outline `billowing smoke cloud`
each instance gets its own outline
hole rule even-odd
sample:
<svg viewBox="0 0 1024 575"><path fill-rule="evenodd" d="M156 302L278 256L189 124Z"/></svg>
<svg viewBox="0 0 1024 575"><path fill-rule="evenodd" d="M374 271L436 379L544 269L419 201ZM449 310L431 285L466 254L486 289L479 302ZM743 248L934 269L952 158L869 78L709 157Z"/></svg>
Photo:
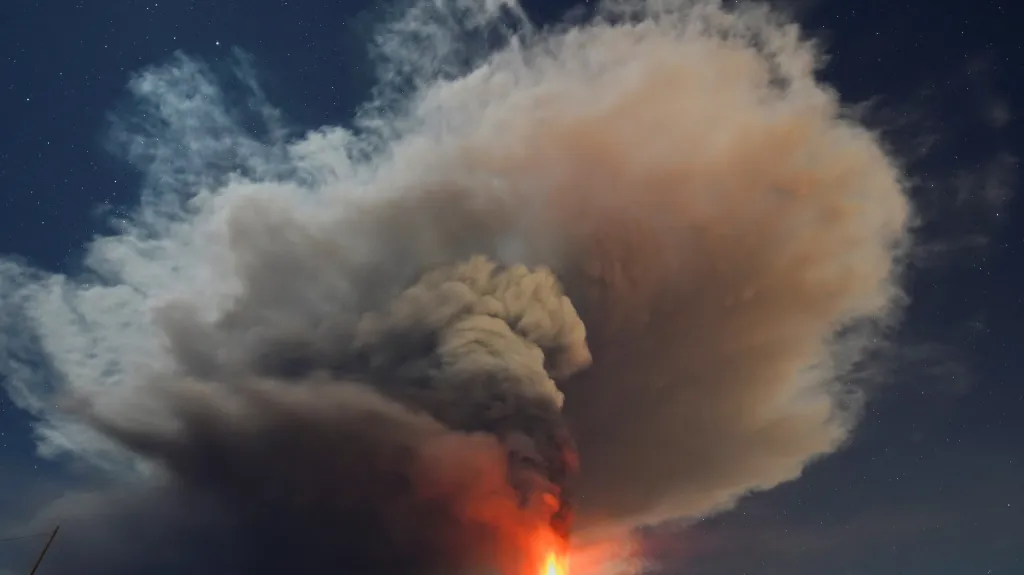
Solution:
<svg viewBox="0 0 1024 575"><path fill-rule="evenodd" d="M835 93L814 78L820 57L797 31L767 10L688 2L607 2L587 24L555 30L535 30L513 3L418 3L377 38L382 81L352 130L329 128L291 137L241 64L240 75L267 130L260 138L244 132L209 70L186 58L142 72L131 85L144 114L118 123L115 141L148 176L140 207L119 233L93 242L82 277L54 276L3 263L3 365L12 397L43 418L38 430L44 452L72 454L113 471L140 473L161 490L123 513L166 518L160 542L174 542L177 557L225 557L221 570L247 572L345 563L357 571L450 571L495 562L508 569L528 554L539 529L567 530L572 510L578 527L634 525L718 512L744 495L797 477L808 461L839 448L859 415L861 359L898 317L900 259L906 246L910 209L897 168L875 135L845 115ZM52 407L61 393L79 399L71 412Z"/></svg>

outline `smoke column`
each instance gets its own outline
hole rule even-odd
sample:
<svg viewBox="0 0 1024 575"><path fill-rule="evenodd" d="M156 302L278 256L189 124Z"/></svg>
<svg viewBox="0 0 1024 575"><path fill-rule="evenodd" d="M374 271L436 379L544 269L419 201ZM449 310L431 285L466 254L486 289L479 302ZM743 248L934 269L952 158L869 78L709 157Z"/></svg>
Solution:
<svg viewBox="0 0 1024 575"><path fill-rule="evenodd" d="M540 30L510 1L419 2L382 28L374 45L381 81L353 124L294 135L263 96L244 57L236 68L262 129L253 136L208 68L184 56L137 74L130 87L138 113L116 115L111 142L146 175L139 208L113 234L93 241L80 276L52 275L13 261L0 261L0 361L12 398L39 417L40 451L87 461L136 487L103 502L118 516L67 545L58 565L102 572L258 573L333 568L365 573L464 572L487 566L520 573L569 528L629 527L720 512L744 495L794 479L808 462L841 447L857 420L865 371L858 362L897 320L903 297L898 280L912 213L897 166L877 137L843 111L836 93L814 77L822 58L793 25L760 6L726 9L708 1L607 1L583 24Z"/></svg>

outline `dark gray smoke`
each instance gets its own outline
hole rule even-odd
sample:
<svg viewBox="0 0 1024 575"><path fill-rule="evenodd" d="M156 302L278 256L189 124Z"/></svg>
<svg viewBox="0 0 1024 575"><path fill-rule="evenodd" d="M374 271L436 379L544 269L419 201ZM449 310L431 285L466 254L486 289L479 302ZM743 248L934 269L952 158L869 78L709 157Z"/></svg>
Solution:
<svg viewBox="0 0 1024 575"><path fill-rule="evenodd" d="M898 170L874 135L845 116L833 91L815 79L818 56L794 28L761 8L726 9L709 2L607 2L596 20L570 30L536 31L513 3L462 1L418 4L379 37L383 79L376 98L358 118L359 130L325 129L291 140L277 139L276 114L255 98L269 125L270 141L253 140L235 124L209 71L186 58L140 74L131 87L146 111L164 120L118 140L149 177L141 208L121 233L92 244L87 278L50 277L7 263L0 277L9 287L4 307L32 333L77 410L52 410L53 391L39 383L22 340L4 343L4 367L21 404L43 416L42 445L142 479L141 494L117 505L119 518L90 534L107 545L70 538L63 563L92 572L149 572L178 561L180 572L462 572L489 566L521 572L570 528L627 527L724 510L745 494L796 478L808 461L839 448L855 424L860 405L860 359L898 318L902 295L897 281L911 213ZM520 26L506 47L467 60L468 41L512 17ZM125 533L151 533L129 551L121 541Z"/></svg>
<svg viewBox="0 0 1024 575"><path fill-rule="evenodd" d="M310 331L266 333L267 339L245 337L260 333L246 296L222 319L206 324L180 303L161 311L178 370L152 382L132 405L99 407L83 395L72 408L86 416L92 427L158 467L164 485L129 503L117 519L128 529L154 511L172 529L158 547L172 553L175 546L185 549L185 559L232 573L277 573L291 569L318 571L333 565L364 573L467 572L498 568L507 573L523 572L540 563L547 544L567 537L571 515L568 492L576 451L560 414L562 397L550 375L568 376L590 364L583 324L549 270L499 266L478 256L463 263L433 269L379 310L369 311L351 323L331 323L312 338ZM167 568L152 548L116 558L117 566L93 544L80 546L74 565L125 573ZM230 539L191 558L192 546L183 543L205 529L214 540ZM171 510L177 507L199 510L199 514Z"/></svg>

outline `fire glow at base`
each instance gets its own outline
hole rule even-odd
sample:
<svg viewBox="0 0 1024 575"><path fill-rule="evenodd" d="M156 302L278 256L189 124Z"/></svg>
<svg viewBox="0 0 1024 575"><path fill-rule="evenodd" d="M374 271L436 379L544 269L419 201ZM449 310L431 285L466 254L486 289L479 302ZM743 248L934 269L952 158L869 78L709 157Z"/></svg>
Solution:
<svg viewBox="0 0 1024 575"><path fill-rule="evenodd" d="M588 532L578 533L568 541L548 531L544 530L541 534L535 535L533 567L527 569L526 575L636 575L641 572L641 562L637 542L630 533L605 531L600 533Z"/></svg>
<svg viewBox="0 0 1024 575"><path fill-rule="evenodd" d="M549 551L546 556L543 567L539 575L568 575L567 563L566 558L553 551Z"/></svg>

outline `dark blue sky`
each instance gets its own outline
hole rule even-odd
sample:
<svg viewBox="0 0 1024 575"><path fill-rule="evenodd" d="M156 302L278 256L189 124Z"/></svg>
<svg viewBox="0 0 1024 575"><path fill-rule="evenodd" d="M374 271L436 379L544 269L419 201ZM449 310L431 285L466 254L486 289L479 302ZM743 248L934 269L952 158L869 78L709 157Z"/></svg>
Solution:
<svg viewBox="0 0 1024 575"><path fill-rule="evenodd" d="M898 155L905 159L932 221L922 232L932 248L914 269L908 325L890 385L877 390L863 425L848 448L810 467L802 479L748 500L736 510L685 532L652 534L652 546L674 573L1008 574L1024 572L1024 344L1019 318L1024 317L1024 208L1014 176L1014 159L1024 152L1024 41L1018 32L1024 13L1013 1L818 1L798 4L809 31L824 41L832 58L823 75L851 102L868 102L867 122L884 129ZM135 202L139 176L107 151L102 141L109 113L124 99L128 75L147 64L161 63L178 50L208 61L223 60L234 46L251 53L270 101L283 109L293 124L305 128L346 122L369 90L371 77L365 50L368 2L239 0L142 2L123 0L106 2L10 0L0 11L0 253L20 255L47 269L72 270L84 241L106 230L104 221ZM22 500L53 495L69 471L34 457L28 417L0 394L0 515ZM571 4L535 1L526 5L547 19ZM1 543L0 558L26 553L25 542Z"/></svg>

